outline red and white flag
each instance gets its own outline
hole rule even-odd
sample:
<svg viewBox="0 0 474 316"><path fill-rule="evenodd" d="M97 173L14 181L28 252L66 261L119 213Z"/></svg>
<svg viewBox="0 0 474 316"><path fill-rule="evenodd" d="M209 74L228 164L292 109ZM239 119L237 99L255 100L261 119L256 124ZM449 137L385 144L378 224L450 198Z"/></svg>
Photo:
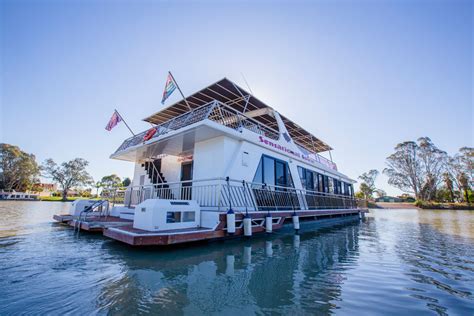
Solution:
<svg viewBox="0 0 474 316"><path fill-rule="evenodd" d="M117 111L114 111L114 112L108 123L105 128L107 131L111 131L122 119L120 115L119 115Z"/></svg>

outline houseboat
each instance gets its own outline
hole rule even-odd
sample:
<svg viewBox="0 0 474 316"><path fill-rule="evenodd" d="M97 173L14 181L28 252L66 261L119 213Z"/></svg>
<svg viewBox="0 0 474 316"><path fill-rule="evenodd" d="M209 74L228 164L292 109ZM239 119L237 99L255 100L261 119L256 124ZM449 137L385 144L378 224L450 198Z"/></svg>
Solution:
<svg viewBox="0 0 474 316"><path fill-rule="evenodd" d="M126 190L122 205L110 205L105 201L82 201L72 205L70 215L55 216L56 220L68 223L78 229L99 230L107 237L132 245L165 245L205 240L250 236L260 233L270 233L286 226L298 230L308 223L339 217L358 219L363 216L364 210L359 208L354 197L353 180L341 172L332 160L321 156L333 149L329 145L228 79L225 78L144 119L151 124L151 128L125 140L110 157L134 163L134 176L131 184Z"/></svg>
<svg viewBox="0 0 474 316"><path fill-rule="evenodd" d="M1 191L0 194L0 202L1 200L8 201L39 201L38 196L37 194L33 194L24 192L18 192L14 191L10 192Z"/></svg>

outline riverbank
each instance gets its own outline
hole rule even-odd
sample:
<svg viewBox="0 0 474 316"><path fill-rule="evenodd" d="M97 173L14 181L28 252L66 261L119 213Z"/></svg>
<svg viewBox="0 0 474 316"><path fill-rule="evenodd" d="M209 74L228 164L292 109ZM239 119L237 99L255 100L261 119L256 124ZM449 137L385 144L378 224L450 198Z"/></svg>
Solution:
<svg viewBox="0 0 474 316"><path fill-rule="evenodd" d="M430 202L418 201L414 203L402 202L396 203L398 202L368 202L368 207L372 209L433 209L440 210L438 209L449 210L474 210L474 204L460 203L444 203Z"/></svg>
<svg viewBox="0 0 474 316"><path fill-rule="evenodd" d="M415 203L403 202L378 202L374 203L370 202L369 204L369 208L389 209L416 209L419 208L413 204Z"/></svg>
<svg viewBox="0 0 474 316"><path fill-rule="evenodd" d="M438 209L457 210L474 210L474 204L462 203L442 203L432 202L418 201L414 203L415 206L422 209Z"/></svg>
<svg viewBox="0 0 474 316"><path fill-rule="evenodd" d="M95 200L99 200L99 198L95 198L77 197L68 197L66 201L62 201L62 197L52 196L46 196L44 197L39 197L39 199L40 201L53 202L72 202L79 199L86 199Z"/></svg>

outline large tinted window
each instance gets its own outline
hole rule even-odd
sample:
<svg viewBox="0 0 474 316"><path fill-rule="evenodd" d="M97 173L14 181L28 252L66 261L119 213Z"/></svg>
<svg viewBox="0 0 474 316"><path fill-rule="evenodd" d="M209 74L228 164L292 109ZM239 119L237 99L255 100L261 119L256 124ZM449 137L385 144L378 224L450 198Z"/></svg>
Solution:
<svg viewBox="0 0 474 316"><path fill-rule="evenodd" d="M258 183L264 183L270 185L274 185L286 187L293 187L293 184L289 167L287 162L263 155L261 160L257 169L253 182Z"/></svg>
<svg viewBox="0 0 474 316"><path fill-rule="evenodd" d="M281 186L285 186L287 185L286 172L285 167L286 167L284 163L277 161L275 163L275 175L276 185Z"/></svg>
<svg viewBox="0 0 474 316"><path fill-rule="evenodd" d="M302 167L298 167L298 171L301 181L303 189L314 191L321 192L329 192L329 184L328 177L314 171L309 170ZM334 189L334 183L333 185L333 191Z"/></svg>
<svg viewBox="0 0 474 316"><path fill-rule="evenodd" d="M319 174L318 175L318 191L320 192L324 192L324 180L323 175Z"/></svg>
<svg viewBox="0 0 474 316"><path fill-rule="evenodd" d="M263 183L270 184L272 185L276 184L275 177L275 160L268 157L264 157L263 160Z"/></svg>
<svg viewBox="0 0 474 316"><path fill-rule="evenodd" d="M334 193L334 183L333 178L329 177L326 177L328 178L328 192L330 193Z"/></svg>

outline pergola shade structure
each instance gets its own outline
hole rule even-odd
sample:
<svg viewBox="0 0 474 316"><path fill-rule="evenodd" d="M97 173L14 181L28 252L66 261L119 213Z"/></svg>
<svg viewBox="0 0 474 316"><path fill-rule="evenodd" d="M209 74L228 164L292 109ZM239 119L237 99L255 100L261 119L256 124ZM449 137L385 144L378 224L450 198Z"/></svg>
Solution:
<svg viewBox="0 0 474 316"><path fill-rule="evenodd" d="M278 130L278 125L276 120L273 115L273 109L225 77L219 81L197 92L154 114L144 119L147 122L158 125L166 122L178 116L200 107L214 100L222 102L249 117L275 130ZM283 115L280 115L288 131L294 142L307 151L314 153L324 152L332 149L330 146L301 127Z"/></svg>

